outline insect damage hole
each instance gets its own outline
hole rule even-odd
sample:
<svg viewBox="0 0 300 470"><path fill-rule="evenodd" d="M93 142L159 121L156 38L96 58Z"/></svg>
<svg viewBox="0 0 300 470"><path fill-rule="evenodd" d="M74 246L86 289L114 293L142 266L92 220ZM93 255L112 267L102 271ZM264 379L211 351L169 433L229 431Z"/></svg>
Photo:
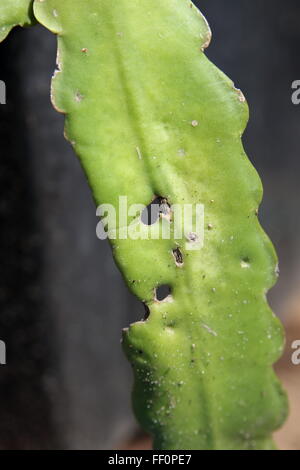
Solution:
<svg viewBox="0 0 300 470"><path fill-rule="evenodd" d="M169 285L165 284L166 285L161 285L156 288L155 293L155 300L160 301L160 302L166 299L170 296L171 292L171 289Z"/></svg>
<svg viewBox="0 0 300 470"><path fill-rule="evenodd" d="M183 256L181 251L179 247L178 247L172 251L175 261L176 266L181 267L182 267L184 263L183 260Z"/></svg>
<svg viewBox="0 0 300 470"><path fill-rule="evenodd" d="M143 321L145 321L149 318L150 314L150 310L147 304L145 303L143 303L144 309L145 309L144 314Z"/></svg>
<svg viewBox="0 0 300 470"><path fill-rule="evenodd" d="M248 257L243 257L241 261L241 263L240 263L242 268L250 268L250 258Z"/></svg>
<svg viewBox="0 0 300 470"><path fill-rule="evenodd" d="M141 215L141 220L144 225L152 225L156 223L160 216L165 217L171 216L170 215L171 209L166 198L160 196L155 198L142 212Z"/></svg>

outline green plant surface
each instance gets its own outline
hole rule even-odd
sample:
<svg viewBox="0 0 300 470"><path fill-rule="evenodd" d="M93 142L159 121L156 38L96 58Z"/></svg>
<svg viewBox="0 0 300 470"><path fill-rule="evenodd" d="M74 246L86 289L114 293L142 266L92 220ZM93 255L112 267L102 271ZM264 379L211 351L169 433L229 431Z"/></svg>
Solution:
<svg viewBox="0 0 300 470"><path fill-rule="evenodd" d="M124 330L123 345L134 371L133 407L140 423L154 438L154 447L160 449L273 449L272 432L282 424L286 416L286 398L271 366L281 355L283 344L282 326L266 303L266 292L275 283L277 262L274 249L259 224L257 213L262 196L262 187L256 172L245 155L241 140L248 118L248 108L244 97L228 78L207 59L203 51L209 44L211 33L203 16L189 0L35 0L34 10L37 20L58 36L58 67L52 85L52 99L55 107L66 115L66 135L78 155L91 187L96 204L109 203L118 208L119 196L128 196L128 205L135 203L147 205L157 196L165 198L169 204L203 204L205 208L205 228L204 247L199 250L188 250L194 242L187 232L178 240L111 239L114 257L130 289L149 308L150 316ZM163 301L156 300L155 289L164 283L170 286L171 294ZM151 229L139 222L136 229L146 233ZM182 262L176 263L173 250L180 250ZM120 220L114 228L119 235L125 223ZM169 224L174 232L172 212Z"/></svg>
<svg viewBox="0 0 300 470"><path fill-rule="evenodd" d="M8 34L13 27L18 25L23 26L27 26L31 25L34 21L33 12L33 0L0 0L0 41L2 41Z"/></svg>

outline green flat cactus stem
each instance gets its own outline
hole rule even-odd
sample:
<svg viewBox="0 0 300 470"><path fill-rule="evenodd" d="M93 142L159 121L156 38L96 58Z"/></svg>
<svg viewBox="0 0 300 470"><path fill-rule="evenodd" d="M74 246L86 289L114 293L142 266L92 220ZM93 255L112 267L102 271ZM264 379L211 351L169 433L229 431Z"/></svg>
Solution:
<svg viewBox="0 0 300 470"><path fill-rule="evenodd" d="M34 23L33 10L33 0L0 0L0 41L2 41L8 34L13 27L18 25L23 26L28 26Z"/></svg>
<svg viewBox="0 0 300 470"><path fill-rule="evenodd" d="M34 12L38 21L58 36L58 67L52 85L52 99L56 108L66 115L66 135L80 159L97 204L109 203L118 209L119 196L127 196L129 204L149 204L156 197L163 197L170 204L203 204L205 208L205 235L203 249L189 251L186 236L179 240L111 239L114 257L130 289L150 309L148 318L124 330L123 345L134 371L133 407L140 423L154 438L154 447L158 449L273 449L272 432L282 424L286 416L286 398L271 366L280 356L283 346L282 326L266 302L266 292L275 282L277 261L273 247L261 228L257 217L262 191L260 180L244 152L241 140L248 118L248 108L244 97L228 78L207 59L203 51L209 44L211 35L207 22L190 0L35 0ZM155 292L160 285L168 285L172 292L166 299L158 302ZM151 228L140 221L136 229L146 233ZM122 224L116 223L116 234L123 228ZM172 234L174 221L170 219Z"/></svg>

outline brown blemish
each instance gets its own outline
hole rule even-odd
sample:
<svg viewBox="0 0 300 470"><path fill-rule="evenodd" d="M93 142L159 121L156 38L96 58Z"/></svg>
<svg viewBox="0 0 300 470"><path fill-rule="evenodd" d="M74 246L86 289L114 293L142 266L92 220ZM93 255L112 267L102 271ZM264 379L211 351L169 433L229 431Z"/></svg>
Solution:
<svg viewBox="0 0 300 470"><path fill-rule="evenodd" d="M241 102L245 102L246 100L245 96L244 95L240 89L236 89L238 96L239 101Z"/></svg>
<svg viewBox="0 0 300 470"><path fill-rule="evenodd" d="M202 52L209 47L210 43L211 43L212 35L211 31L209 30L207 34L206 39L201 48Z"/></svg>
<svg viewBox="0 0 300 470"><path fill-rule="evenodd" d="M75 94L75 101L79 103L80 102L83 100L84 97L78 90Z"/></svg>
<svg viewBox="0 0 300 470"><path fill-rule="evenodd" d="M186 237L188 241L193 242L198 242L198 238L199 238L197 234L195 232L191 232L187 234Z"/></svg>
<svg viewBox="0 0 300 470"><path fill-rule="evenodd" d="M172 251L175 261L176 266L181 267L184 265L182 252L181 251L179 247L178 247Z"/></svg>

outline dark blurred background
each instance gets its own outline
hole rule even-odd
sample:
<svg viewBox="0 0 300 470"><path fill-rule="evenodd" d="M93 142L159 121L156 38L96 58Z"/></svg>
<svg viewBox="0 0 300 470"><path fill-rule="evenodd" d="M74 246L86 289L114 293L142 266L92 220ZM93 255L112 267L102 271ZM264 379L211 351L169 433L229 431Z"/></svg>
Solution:
<svg viewBox="0 0 300 470"><path fill-rule="evenodd" d="M50 78L55 67L56 45L54 36L40 26L27 30L15 29L0 47L0 78L7 84L7 105L0 105L1 156L0 161L0 222L1 226L0 271L0 338L7 343L7 366L0 366L0 448L17 449L67 448L72 449L106 449L124 445L138 429L130 408L131 372L120 346L120 330L143 315L143 306L129 294L112 260L109 246L96 238L95 229L97 222L94 205L80 166L69 145L63 138L63 117L54 111L49 100ZM206 16L213 31L213 41L206 54L243 90L249 103L251 116L244 138L247 153L262 177L266 194L259 214L263 225L275 244L280 258L281 279L269 295L272 306L287 325L297 310L300 272L300 219L298 207L300 191L298 179L300 166L299 149L300 106L293 105L291 99L291 83L300 78L300 0L200 0L195 2Z"/></svg>

